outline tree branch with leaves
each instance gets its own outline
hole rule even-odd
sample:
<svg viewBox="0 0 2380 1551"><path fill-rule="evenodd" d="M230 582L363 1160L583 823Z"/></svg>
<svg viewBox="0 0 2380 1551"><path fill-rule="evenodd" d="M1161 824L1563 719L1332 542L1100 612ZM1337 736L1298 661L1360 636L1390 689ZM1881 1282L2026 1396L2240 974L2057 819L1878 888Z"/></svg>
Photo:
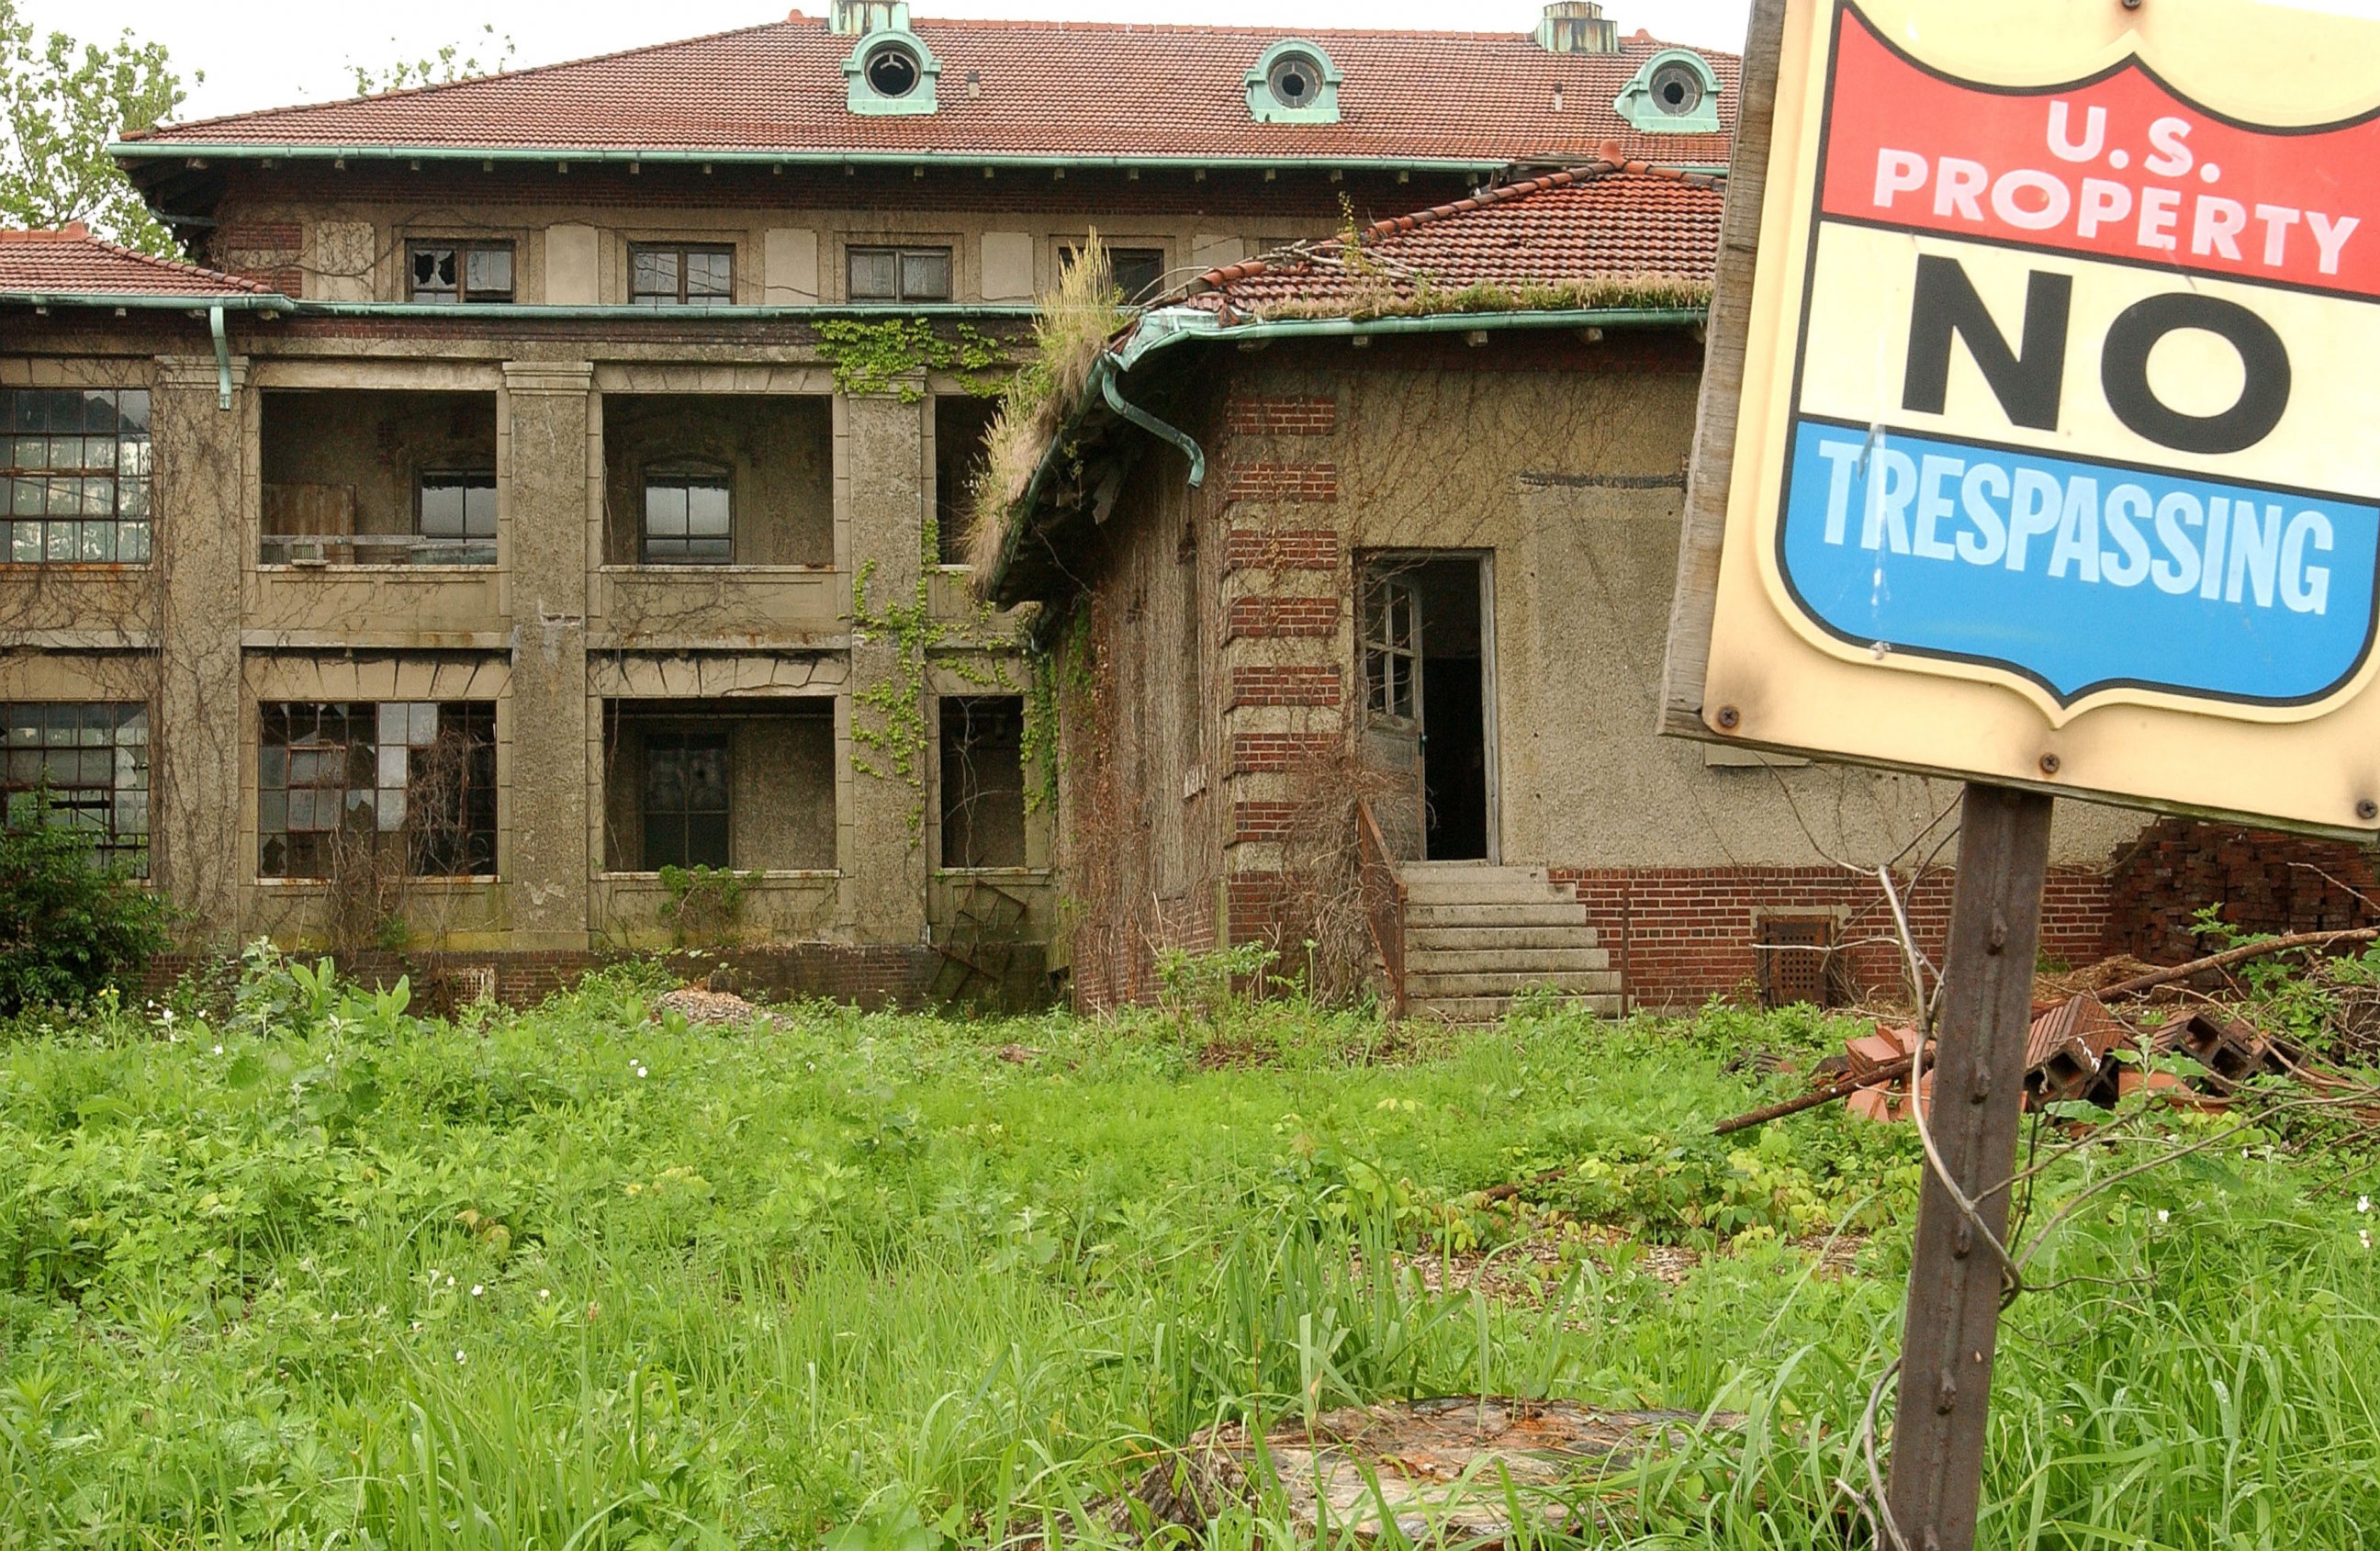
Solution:
<svg viewBox="0 0 2380 1551"><path fill-rule="evenodd" d="M13 0L0 0L0 224L52 229L80 220L104 237L143 251L170 257L176 250L169 230L153 216L106 146L128 131L144 130L167 118L187 97L184 84L163 44L140 42L127 30L110 44L83 43L58 30L41 35Z"/></svg>

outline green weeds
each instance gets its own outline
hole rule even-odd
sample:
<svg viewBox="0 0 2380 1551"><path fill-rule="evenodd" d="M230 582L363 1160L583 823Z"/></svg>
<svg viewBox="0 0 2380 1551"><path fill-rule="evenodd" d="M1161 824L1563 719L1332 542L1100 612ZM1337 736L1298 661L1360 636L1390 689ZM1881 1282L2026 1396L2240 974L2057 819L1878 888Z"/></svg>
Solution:
<svg viewBox="0 0 2380 1551"><path fill-rule="evenodd" d="M1785 1089L1730 1067L1743 1051L1817 1048L1831 1033L1815 1018L1712 1012L1692 1024L1608 1025L1547 1009L1501 1029L1397 1048L1368 1017L1246 1003L1218 984L1208 1004L1095 1024L1065 1017L965 1024L811 1006L747 1030L654 1019L651 972L630 966L523 1016L482 1007L451 1023L260 951L223 1019L112 1009L0 1037L0 1545L569 1547L833 1545L844 1551L1108 1538L1091 1508L1206 1424L1291 1422L1352 1401L1483 1391L1570 1396L1600 1406L1737 1410L1749 1417L1607 1485L1586 1519L1609 1544L1779 1547L1843 1544L1857 1417L1895 1341L1915 1155L1907 1133L1823 1113L1715 1144L1708 1124ZM2035 1272L2068 1285L2019 1303L2001 1350L1986 1534L2004 1546L2358 1546L2380 1517L2380 1284L2350 1157L2301 1162L2277 1130L2206 1163L2129 1178L2070 1214ZM2034 1220L2141 1156L2130 1145L2081 1154L2041 1182ZM1277 1505L1260 1501L1214 1526L1220 1547L1286 1545ZM1665 1279L1643 1245L1663 1241L1704 1253ZM1860 1246L1849 1275L1808 1243L1840 1232Z"/></svg>

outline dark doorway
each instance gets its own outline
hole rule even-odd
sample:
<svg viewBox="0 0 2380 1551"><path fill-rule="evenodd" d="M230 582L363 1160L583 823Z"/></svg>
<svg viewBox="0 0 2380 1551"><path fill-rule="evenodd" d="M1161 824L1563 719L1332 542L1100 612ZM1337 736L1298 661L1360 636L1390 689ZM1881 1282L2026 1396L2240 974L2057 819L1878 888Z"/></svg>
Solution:
<svg viewBox="0 0 2380 1551"><path fill-rule="evenodd" d="M1490 860L1492 711L1487 685L1493 655L1484 625L1488 583L1485 555L1407 551L1373 556L1366 565L1364 643L1367 749L1393 750L1401 732L1406 748L1418 756L1421 806L1416 833L1382 817L1383 831L1399 850L1417 850L1417 860ZM1395 838L1402 828L1412 839Z"/></svg>

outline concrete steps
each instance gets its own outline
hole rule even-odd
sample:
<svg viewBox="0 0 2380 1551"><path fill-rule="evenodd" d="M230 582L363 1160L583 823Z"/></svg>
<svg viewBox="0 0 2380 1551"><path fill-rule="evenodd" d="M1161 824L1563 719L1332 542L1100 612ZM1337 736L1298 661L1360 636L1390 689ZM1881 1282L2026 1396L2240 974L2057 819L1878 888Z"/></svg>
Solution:
<svg viewBox="0 0 2380 1551"><path fill-rule="evenodd" d="M1598 1016L1617 1016L1621 1004L1621 980L1587 916L1571 891L1552 882L1544 868L1414 863L1400 870L1406 889L1406 986L1410 1013L1456 1023L1489 1023L1505 1015L1523 992L1549 990L1580 1002Z"/></svg>

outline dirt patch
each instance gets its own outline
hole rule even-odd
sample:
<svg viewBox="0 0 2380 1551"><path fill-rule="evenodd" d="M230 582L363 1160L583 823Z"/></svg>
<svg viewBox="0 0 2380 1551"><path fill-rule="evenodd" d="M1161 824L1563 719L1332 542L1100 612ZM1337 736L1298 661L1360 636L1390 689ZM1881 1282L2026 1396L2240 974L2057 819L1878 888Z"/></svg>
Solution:
<svg viewBox="0 0 2380 1551"><path fill-rule="evenodd" d="M709 1024L736 1024L759 1022L773 1024L776 1020L773 1013L732 993L686 987L662 994L655 1002L656 1014L675 1011L690 1023Z"/></svg>

